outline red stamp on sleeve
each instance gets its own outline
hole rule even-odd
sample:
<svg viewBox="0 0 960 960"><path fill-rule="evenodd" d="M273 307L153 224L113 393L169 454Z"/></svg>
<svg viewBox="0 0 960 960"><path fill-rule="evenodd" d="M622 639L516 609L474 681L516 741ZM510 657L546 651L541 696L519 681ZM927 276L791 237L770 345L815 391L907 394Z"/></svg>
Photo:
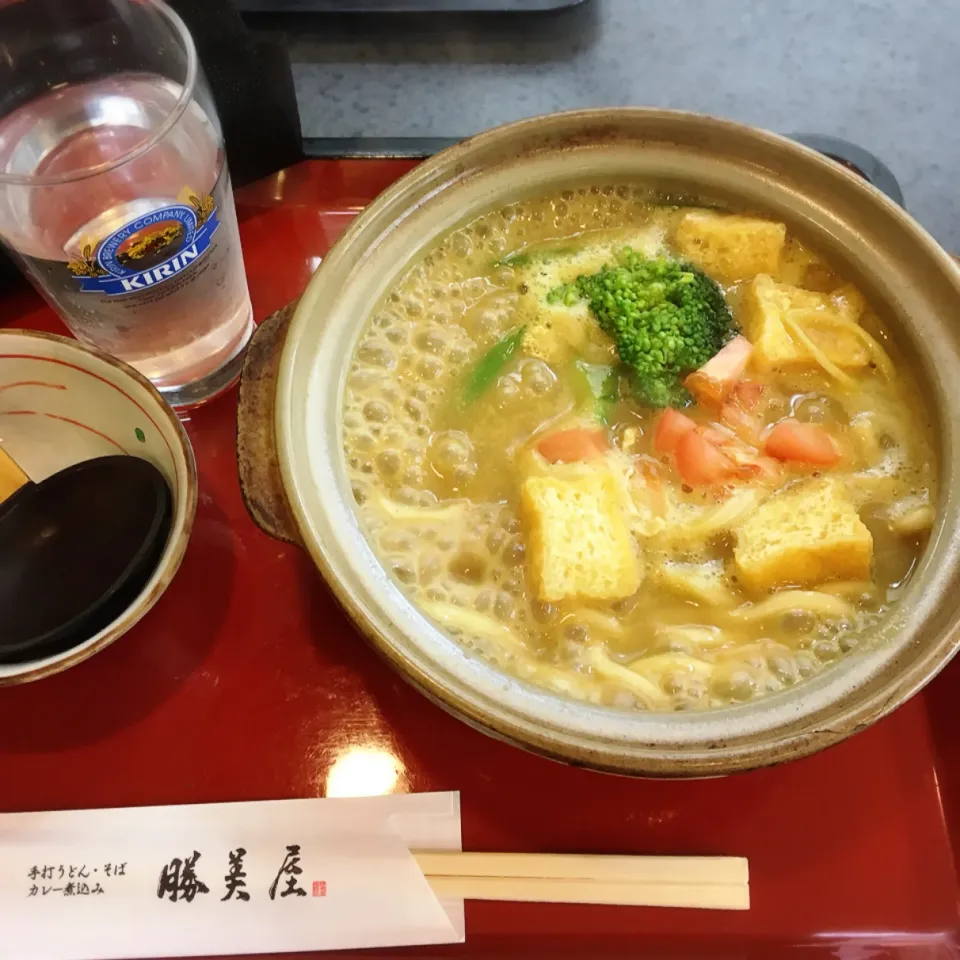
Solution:
<svg viewBox="0 0 960 960"><path fill-rule="evenodd" d="M312 883L312 897L325 897L327 892L327 886L326 881L320 880L314 880Z"/></svg>

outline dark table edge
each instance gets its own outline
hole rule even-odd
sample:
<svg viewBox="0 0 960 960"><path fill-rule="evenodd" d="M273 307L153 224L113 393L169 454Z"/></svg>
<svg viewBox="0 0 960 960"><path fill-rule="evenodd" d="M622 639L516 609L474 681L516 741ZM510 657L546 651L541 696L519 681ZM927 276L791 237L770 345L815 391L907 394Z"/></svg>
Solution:
<svg viewBox="0 0 960 960"><path fill-rule="evenodd" d="M318 138L303 138L303 150L306 157L312 159L424 159L460 142L459 138L380 137L332 138Z"/></svg>
<svg viewBox="0 0 960 960"><path fill-rule="evenodd" d="M240 13L354 14L387 13L537 13L560 10L581 4L585 0L233 0Z"/></svg>

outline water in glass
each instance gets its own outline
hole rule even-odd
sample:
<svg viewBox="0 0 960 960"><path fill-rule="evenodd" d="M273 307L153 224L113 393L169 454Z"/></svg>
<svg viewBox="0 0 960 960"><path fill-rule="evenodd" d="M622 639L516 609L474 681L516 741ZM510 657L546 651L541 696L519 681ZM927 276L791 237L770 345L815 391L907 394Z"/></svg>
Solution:
<svg viewBox="0 0 960 960"><path fill-rule="evenodd" d="M182 86L152 74L124 74L59 88L0 119L0 168L4 173L43 179L46 185L0 183L0 234L29 267L29 271L79 339L107 350L138 369L175 400L182 389L229 367L245 346L252 330L252 313L239 242L235 209L219 133L195 99L176 117ZM113 167L110 163L129 153L128 159ZM87 171L80 179L68 177L76 171Z"/></svg>

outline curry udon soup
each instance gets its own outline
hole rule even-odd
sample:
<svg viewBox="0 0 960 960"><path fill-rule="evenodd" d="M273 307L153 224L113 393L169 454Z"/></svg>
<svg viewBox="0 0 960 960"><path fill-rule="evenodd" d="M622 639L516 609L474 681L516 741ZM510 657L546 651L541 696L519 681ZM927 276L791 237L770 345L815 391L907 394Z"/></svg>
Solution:
<svg viewBox="0 0 960 960"><path fill-rule="evenodd" d="M455 639L523 680L588 702L657 711L724 706L788 688L864 644L900 597L932 524L937 475L928 413L910 375L860 291L777 221L711 209L653 205L631 187L616 185L569 190L506 206L450 233L409 270L368 321L348 370L343 417L345 454L361 519L374 550L417 607Z"/></svg>

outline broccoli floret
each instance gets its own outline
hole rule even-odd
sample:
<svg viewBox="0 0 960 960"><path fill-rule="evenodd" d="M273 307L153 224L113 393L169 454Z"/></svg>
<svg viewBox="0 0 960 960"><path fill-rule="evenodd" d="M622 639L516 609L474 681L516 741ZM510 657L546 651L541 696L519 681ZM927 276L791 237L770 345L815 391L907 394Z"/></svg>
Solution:
<svg viewBox="0 0 960 960"><path fill-rule="evenodd" d="M586 301L605 333L614 340L622 362L633 371L634 393L637 399L652 406L683 406L691 401L680 380L683 375L699 367L717 353L738 331L718 284L691 265L664 258L647 259L626 247L619 255L619 264L579 278L575 284L557 289L557 298L569 303L571 286Z"/></svg>
<svg viewBox="0 0 960 960"><path fill-rule="evenodd" d="M682 408L693 405L694 399L675 373L669 373L641 375L635 368L630 382L632 394L639 404L659 408L667 407Z"/></svg>

